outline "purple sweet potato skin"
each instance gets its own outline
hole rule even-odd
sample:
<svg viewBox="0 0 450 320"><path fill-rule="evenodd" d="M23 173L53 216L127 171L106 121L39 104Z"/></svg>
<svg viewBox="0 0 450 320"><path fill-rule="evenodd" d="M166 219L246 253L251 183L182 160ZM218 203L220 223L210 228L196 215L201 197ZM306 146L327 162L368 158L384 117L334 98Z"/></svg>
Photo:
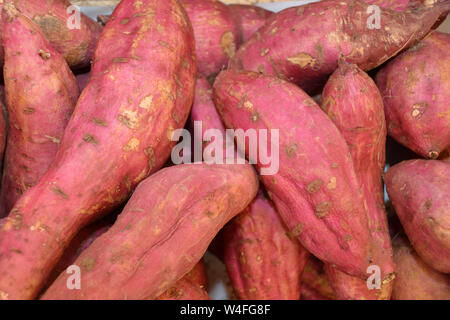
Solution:
<svg viewBox="0 0 450 320"><path fill-rule="evenodd" d="M227 66L229 59L234 56L236 50L239 33L238 28L234 20L231 12L228 6L217 0L179 0L184 7L193 25L196 43L198 73L203 76L207 77L215 75Z"/></svg>
<svg viewBox="0 0 450 320"><path fill-rule="evenodd" d="M240 34L238 46L239 46L249 40L254 33L266 22L267 18L271 17L274 13L257 6L240 4L233 4L229 6L238 26L240 31Z"/></svg>
<svg viewBox="0 0 450 320"><path fill-rule="evenodd" d="M225 243L224 258L227 271L237 297L242 300L300 300L300 278L309 256L308 252L291 236L281 220L272 202L260 191L257 197L248 208L228 224L224 230L224 239Z"/></svg>
<svg viewBox="0 0 450 320"><path fill-rule="evenodd" d="M85 225L107 213L127 199L138 183L163 166L168 158L175 143L171 141L173 130L184 127L193 101L196 71L194 39L191 25L184 11L176 0L160 0L148 2L136 0L124 0L116 8L111 19L102 32L95 55L90 82L79 98L74 114L69 122L54 162L38 184L27 192L11 211L8 220L0 231L0 289L2 296L11 299L23 299L32 298L37 294L45 279L74 235ZM20 254L10 249L20 249Z"/></svg>
<svg viewBox="0 0 450 320"><path fill-rule="evenodd" d="M411 246L407 238L403 235L399 235L393 240L395 262L397 267L396 272L397 276L395 282L392 296L393 300L450 300L450 275L437 272L425 263L417 254Z"/></svg>
<svg viewBox="0 0 450 320"><path fill-rule="evenodd" d="M5 54L4 75L6 99L6 103L9 119L9 132L7 144L0 202L3 210L7 214L24 192L35 185L44 174L55 157L65 130L78 99L79 91L75 77L64 59L50 44L38 27L30 20L18 12L12 4L4 4L2 37Z"/></svg>
<svg viewBox="0 0 450 320"><path fill-rule="evenodd" d="M255 198L258 188L258 179L252 167L247 165L217 165L197 164L195 165L180 165L160 170L140 184L113 226L84 251L74 264L81 266L81 290L67 290L66 285L66 275L62 273L44 295L42 299L154 299L173 285L194 267L204 254L215 235L229 220L244 209Z"/></svg>
<svg viewBox="0 0 450 320"><path fill-rule="evenodd" d="M423 7L411 12L400 12L382 9L381 14L382 29L369 29L367 25L370 15L367 11L369 4L356 0L345 0L341 1L327 0L296 7L289 8L270 17L262 27L239 49L234 57L230 62L230 68L256 71L263 74L274 75L295 83L312 95L324 85L329 75L337 69L339 56L348 62L357 64L362 70L370 70L380 65L402 50L411 46L424 37L441 17L446 15L450 9L450 2L440 3L431 9ZM321 28L310 28L319 24Z"/></svg>
<svg viewBox="0 0 450 320"><path fill-rule="evenodd" d="M429 265L436 270L445 273L450 273L450 179L450 163L438 160L409 160L396 165L389 169L385 176L385 182L388 194L407 236L418 255Z"/></svg>
<svg viewBox="0 0 450 320"><path fill-rule="evenodd" d="M415 46L404 52L390 62L377 74L376 81L384 99L385 109L389 135L399 142L423 157L434 159L438 158L440 153L450 147L450 115L449 111L450 89L450 34L442 33L435 31Z"/></svg>
<svg viewBox="0 0 450 320"><path fill-rule="evenodd" d="M339 63L339 68L332 74L323 91L323 99L322 108L338 128L349 146L357 176L361 186L367 208L369 229L373 238L376 252L373 264L378 265L381 269L383 278L381 290L369 290L365 280L350 276L330 266L326 267L328 277L339 299L343 300L352 299L390 299L394 275L393 253L384 204L384 193L382 180L385 164L386 137L387 133L384 112L383 101L375 83L366 73L353 64Z"/></svg>
<svg viewBox="0 0 450 320"><path fill-rule="evenodd" d="M334 124L309 96L296 86L278 78L242 71L223 71L218 77L214 85L214 102L227 128L267 130L267 142L271 141L272 137L271 129L279 129L279 172L273 175L262 175L261 179L288 229L301 243L307 250L322 260L335 265L350 274L364 278L367 267L370 263L372 251L366 211L347 144ZM260 159L249 159L261 170L262 166ZM258 153L270 151L270 142L268 147L264 146Z"/></svg>

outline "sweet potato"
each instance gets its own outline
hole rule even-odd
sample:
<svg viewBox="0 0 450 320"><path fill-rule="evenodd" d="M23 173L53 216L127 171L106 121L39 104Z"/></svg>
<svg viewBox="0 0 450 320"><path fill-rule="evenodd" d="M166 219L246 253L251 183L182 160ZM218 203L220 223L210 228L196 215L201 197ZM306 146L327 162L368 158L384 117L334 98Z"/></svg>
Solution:
<svg viewBox="0 0 450 320"><path fill-rule="evenodd" d="M193 102L196 68L193 32L186 14L176 0L159 0L151 1L123 0L117 7L99 39L91 72L91 80L81 95L67 127L55 160L38 184L26 193L11 211L7 222L0 231L0 293L7 299L21 299L32 298L37 294L45 279L74 235L85 225L107 213L127 199L138 183L163 166L170 154L175 142L171 141L173 130L184 127Z"/></svg>
<svg viewBox="0 0 450 320"><path fill-rule="evenodd" d="M437 159L440 153L450 147L450 117L448 100L450 100L450 50L450 34L442 33L435 31L415 46L404 52L390 62L377 74L376 81L383 96L389 135L405 146L422 156L433 159Z"/></svg>
<svg viewBox="0 0 450 320"><path fill-rule="evenodd" d="M335 264L343 271L362 278L366 277L366 270L372 259L372 248L367 221L367 214L347 144L335 125L310 97L295 85L275 77L266 76L253 72L227 70L219 74L214 85L214 102L227 128L247 130L252 129L261 134L262 130L267 134L267 143L259 143L260 147L254 146L257 154L268 155L273 146L279 146L279 152L278 171L272 175L262 175L261 179L288 229L308 251L327 263ZM259 170L270 166L250 156L251 163L256 163ZM241 145L240 147L249 157L249 148ZM279 142L275 130L279 130Z"/></svg>
<svg viewBox="0 0 450 320"><path fill-rule="evenodd" d="M363 71L353 64L341 62L338 68L329 79L323 91L323 99L322 108L336 125L342 134L349 147L355 169L367 207L369 229L374 240L374 248L377 252L373 264L379 266L384 276L381 289L368 289L366 281L348 275L328 265L326 267L327 275L339 300L356 299L382 299L389 300L391 295L394 275L393 253L387 220L387 215L384 205L384 193L382 180L385 164L386 137L387 132L382 98L373 80Z"/></svg>
<svg viewBox="0 0 450 320"><path fill-rule="evenodd" d="M207 141L203 141L206 131L211 129L218 130L224 134L225 134L225 128L215 107L212 96L212 88L208 81L203 77L197 77L194 102L190 117L190 124L191 128L194 128L195 122L201 122L202 128L201 137L201 141L193 141L194 145L202 145L202 152L207 158L203 160L209 160L209 156L214 157L214 151L210 154L207 152L203 153L209 144L213 143L213 140ZM226 155L226 144L224 144L223 154Z"/></svg>
<svg viewBox="0 0 450 320"><path fill-rule="evenodd" d="M450 179L450 163L437 160L410 160L391 167L385 175L385 182L388 194L391 201L406 233L412 245L417 253L425 262L436 270L445 273L450 273Z"/></svg>
<svg viewBox="0 0 450 320"><path fill-rule="evenodd" d="M101 31L101 26L91 19L82 13L69 10L71 3L67 0L6 0L1 3L13 3L20 12L35 22L50 42L53 48L63 55L70 67L75 68L80 68L89 65L93 57L98 38Z"/></svg>
<svg viewBox="0 0 450 320"><path fill-rule="evenodd" d="M81 266L81 290L67 290L66 285L66 275L62 273L44 295L43 299L152 299L160 295L193 268L202 257L211 241L220 229L234 216L243 210L255 197L258 187L258 180L252 167L248 165L216 165L199 164L195 165L180 165L160 170L140 184L113 226L84 251L74 264Z"/></svg>
<svg viewBox="0 0 450 320"><path fill-rule="evenodd" d="M225 243L224 258L228 274L237 297L242 300L300 300L300 278L309 256L308 252L291 236L281 220L271 201L260 191L257 197L248 208L228 224L224 231L224 239Z"/></svg>
<svg viewBox="0 0 450 320"><path fill-rule="evenodd" d="M273 15L274 13L257 6L240 4L233 4L229 6L238 26L240 32L238 46L239 46L249 40L252 35L265 23L266 19Z"/></svg>
<svg viewBox="0 0 450 320"><path fill-rule="evenodd" d="M306 264L304 271L301 278L301 300L336 300L336 295L333 289L330 284L325 272L324 268L324 264L319 260L313 256L311 256Z"/></svg>
<svg viewBox="0 0 450 320"><path fill-rule="evenodd" d="M437 272L426 264L422 260L416 253L409 243L405 236L400 235L395 238L393 242L397 276L394 285L392 298L395 300L450 300L450 275Z"/></svg>
<svg viewBox="0 0 450 320"><path fill-rule="evenodd" d="M58 149L63 135L79 96L79 90L75 77L64 59L50 44L38 27L29 19L23 15L10 3L5 3L3 11L3 45L5 52L4 77L5 81L6 104L9 118L9 132L5 157L5 163L0 200L1 206L5 213L9 212L20 196L27 190L35 185L47 170L54 158Z"/></svg>
<svg viewBox="0 0 450 320"><path fill-rule="evenodd" d="M83 228L72 240L54 268L48 278L44 287L44 291L55 281L60 274L66 271L68 267L72 265L83 251L89 247L97 238L107 231L113 224L115 219L111 215L104 218Z"/></svg>
<svg viewBox="0 0 450 320"><path fill-rule="evenodd" d="M225 68L230 58L234 56L236 50L239 33L231 12L228 6L217 0L180 0L186 11L192 23L194 30L196 45L198 72L201 75L207 77L215 75L221 70Z"/></svg>
<svg viewBox="0 0 450 320"><path fill-rule="evenodd" d="M190 272L183 277L191 281L199 286L204 290L208 290L208 281L206 271L206 267L204 262L202 258Z"/></svg>
<svg viewBox="0 0 450 320"><path fill-rule="evenodd" d="M446 1L431 8L422 6L415 10L400 12L382 9L380 18L381 24L379 29L372 13L367 13L368 4L357 0L346 0L340 1L326 0L297 7L288 8L270 17L251 39L241 46L230 63L230 68L249 70L269 75L274 75L297 84L310 94L314 93L324 85L329 75L337 69L339 56L348 62L357 64L363 70L373 69L397 54L398 52L411 46L428 34L431 28L436 26L436 22L445 17L450 9L450 2Z"/></svg>
<svg viewBox="0 0 450 320"><path fill-rule="evenodd" d="M207 281L204 260L200 260L192 270L188 273L173 286L164 292L163 294L156 298L156 300L211 300L207 292Z"/></svg>
<svg viewBox="0 0 450 320"><path fill-rule="evenodd" d="M223 260L226 265L228 274L238 299L255 300L298 300L300 296L300 277L309 254L305 249L301 247L296 239L289 238L289 233L281 221L279 216L272 204L264 195L260 189L259 195L245 211L230 222L223 231L223 236L216 241L221 241L218 254ZM215 129L225 134L225 128L218 114L213 101L211 87L205 79L199 78L196 85L196 95L191 115L191 121L202 121L202 130ZM209 142L204 145L205 149Z"/></svg>
<svg viewBox="0 0 450 320"><path fill-rule="evenodd" d="M206 291L188 279L183 278L177 281L175 285L170 288L161 295L154 300L209 300L211 299Z"/></svg>
<svg viewBox="0 0 450 320"><path fill-rule="evenodd" d="M77 82L81 93L85 88L86 88L89 82L90 78L90 72L86 73L83 73L76 76Z"/></svg>

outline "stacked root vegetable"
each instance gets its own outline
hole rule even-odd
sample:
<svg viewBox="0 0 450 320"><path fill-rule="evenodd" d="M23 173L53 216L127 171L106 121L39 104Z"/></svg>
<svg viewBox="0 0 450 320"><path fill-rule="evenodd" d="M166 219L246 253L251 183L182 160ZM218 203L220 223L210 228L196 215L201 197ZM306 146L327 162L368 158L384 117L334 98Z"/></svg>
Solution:
<svg viewBox="0 0 450 320"><path fill-rule="evenodd" d="M275 14L257 7L225 4L214 0L122 0L110 17L101 17L101 25L83 15L71 21L68 1L4 0L0 5L5 114L0 113L0 151L3 161L0 202L0 299L187 299L210 300L203 256L209 249L224 263L237 299L284 300L313 299L450 299L450 34L434 31L450 12L450 0L422 1L327 0L290 8ZM239 164L216 164L217 154L206 155L214 141L201 144L205 155L202 163L176 165L171 161L178 129L192 129L200 120L204 129L225 134L225 129L266 131L268 144L258 143L254 154L246 143L231 151L235 157L244 154L247 159ZM268 164L255 155L268 154L274 142L278 149L279 170L271 175L261 174ZM70 282L78 269L80 286ZM383 182L390 198L386 203Z"/></svg>

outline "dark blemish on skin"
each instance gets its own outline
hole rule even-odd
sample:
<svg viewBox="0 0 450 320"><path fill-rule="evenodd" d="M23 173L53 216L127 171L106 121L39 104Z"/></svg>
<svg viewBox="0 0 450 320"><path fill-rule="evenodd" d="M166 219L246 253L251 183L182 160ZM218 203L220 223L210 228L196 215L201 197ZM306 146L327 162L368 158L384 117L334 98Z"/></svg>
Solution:
<svg viewBox="0 0 450 320"><path fill-rule="evenodd" d="M53 186L51 187L53 188L51 188L54 193L58 195L63 197L64 199L68 199L68 195L59 187L55 185Z"/></svg>
<svg viewBox="0 0 450 320"><path fill-rule="evenodd" d="M88 143L91 143L95 145L98 145L98 141L91 135L89 134L85 134L83 138L84 141Z"/></svg>
<svg viewBox="0 0 450 320"><path fill-rule="evenodd" d="M18 254L23 254L22 250L14 248L13 248L11 249L10 250L10 251Z"/></svg>
<svg viewBox="0 0 450 320"><path fill-rule="evenodd" d="M123 25L126 24L131 20L127 18L123 19L119 22Z"/></svg>
<svg viewBox="0 0 450 320"><path fill-rule="evenodd" d="M151 171L155 166L156 160L154 151L152 147L150 147L145 150L144 151L145 155L149 158L149 170Z"/></svg>
<svg viewBox="0 0 450 320"><path fill-rule="evenodd" d="M296 152L298 149L298 148L297 144L293 143L292 144L286 147L285 150L286 153L289 158L291 158L295 156Z"/></svg>
<svg viewBox="0 0 450 320"><path fill-rule="evenodd" d="M323 184L323 181L319 179L316 179L311 182L311 184L310 182L306 188L306 190L310 193L315 193L319 191Z"/></svg>
<svg viewBox="0 0 450 320"><path fill-rule="evenodd" d="M300 235L302 233L305 226L303 223L300 223L296 225L291 231L292 236L296 237Z"/></svg>
<svg viewBox="0 0 450 320"><path fill-rule="evenodd" d="M81 266L88 271L92 270L95 264L95 260L92 258L86 258L82 261L81 262Z"/></svg>
<svg viewBox="0 0 450 320"><path fill-rule="evenodd" d="M431 199L427 199L424 205L425 209L428 210L430 209L432 205L432 201Z"/></svg>
<svg viewBox="0 0 450 320"><path fill-rule="evenodd" d="M114 63L124 63L129 61L129 59L127 58L121 57L117 57L119 58L115 58L111 61Z"/></svg>
<svg viewBox="0 0 450 320"><path fill-rule="evenodd" d="M97 118L93 118L92 120L95 124L100 126L107 127L107 122L101 119Z"/></svg>
<svg viewBox="0 0 450 320"><path fill-rule="evenodd" d="M323 218L327 215L329 210L332 208L332 204L331 202L323 201L318 204L315 209L315 214L319 219Z"/></svg>
<svg viewBox="0 0 450 320"><path fill-rule="evenodd" d="M23 112L25 114L33 114L35 111L35 109L30 107L28 107L24 109Z"/></svg>

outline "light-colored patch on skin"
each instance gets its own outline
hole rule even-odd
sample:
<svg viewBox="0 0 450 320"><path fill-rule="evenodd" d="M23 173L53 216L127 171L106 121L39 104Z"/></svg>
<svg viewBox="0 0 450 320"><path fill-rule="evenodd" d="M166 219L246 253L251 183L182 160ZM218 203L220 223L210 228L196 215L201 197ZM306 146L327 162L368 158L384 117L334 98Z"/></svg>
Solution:
<svg viewBox="0 0 450 320"><path fill-rule="evenodd" d="M249 110L252 110L254 105L253 104L253 103L247 100L247 101L244 102L244 107Z"/></svg>
<svg viewBox="0 0 450 320"><path fill-rule="evenodd" d="M153 97L151 94L143 99L142 100L139 104L139 107L146 110L150 109L151 106L153 101Z"/></svg>
<svg viewBox="0 0 450 320"><path fill-rule="evenodd" d="M327 188L330 189L335 189L337 185L337 182L336 177L331 177L329 183L327 184Z"/></svg>
<svg viewBox="0 0 450 320"><path fill-rule="evenodd" d="M133 137L124 147L124 151L128 152L131 151L138 151L140 142L138 139Z"/></svg>
<svg viewBox="0 0 450 320"><path fill-rule="evenodd" d="M226 55L230 58L232 58L235 54L236 50L236 46L234 36L232 32L231 31L227 31L222 35L220 43L222 49Z"/></svg>
<svg viewBox="0 0 450 320"><path fill-rule="evenodd" d="M304 52L303 52L288 58L287 57L287 61L291 62L291 63L299 66L302 68L304 68L308 66L311 67L313 67L317 65L317 60L309 54Z"/></svg>
<svg viewBox="0 0 450 320"><path fill-rule="evenodd" d="M49 139L51 142L58 144L62 141L58 138L46 135L44 136Z"/></svg>
<svg viewBox="0 0 450 320"><path fill-rule="evenodd" d="M138 113L137 111L129 110L123 110L121 114L120 114L118 118L120 122L121 122L128 127L132 129L135 129L139 127L139 122Z"/></svg>
<svg viewBox="0 0 450 320"><path fill-rule="evenodd" d="M30 231L36 231L43 232L48 230L48 227L42 224L38 221L37 223L29 227Z"/></svg>

